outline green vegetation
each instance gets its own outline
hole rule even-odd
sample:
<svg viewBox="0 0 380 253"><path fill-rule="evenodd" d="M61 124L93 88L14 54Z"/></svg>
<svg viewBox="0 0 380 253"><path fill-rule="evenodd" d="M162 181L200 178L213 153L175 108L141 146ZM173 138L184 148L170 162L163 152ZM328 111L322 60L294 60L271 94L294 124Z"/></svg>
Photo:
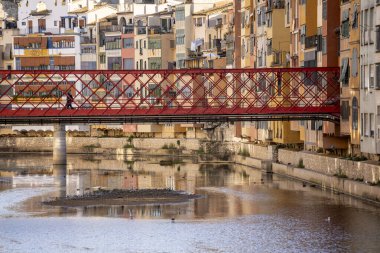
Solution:
<svg viewBox="0 0 380 253"><path fill-rule="evenodd" d="M177 149L177 147L172 143L171 142L168 146L168 144L164 144L162 147L162 149Z"/></svg>
<svg viewBox="0 0 380 253"><path fill-rule="evenodd" d="M363 156L364 155L358 156L354 155L356 156L347 156L343 158L347 160L358 161L364 161L368 160L367 157Z"/></svg>
<svg viewBox="0 0 380 253"><path fill-rule="evenodd" d="M205 154L205 150L204 150L203 146L200 146L198 150L197 151L198 154Z"/></svg>
<svg viewBox="0 0 380 253"><path fill-rule="evenodd" d="M244 150L239 150L238 155L240 155L244 157L249 157L250 155L249 151L246 149L242 149Z"/></svg>
<svg viewBox="0 0 380 253"><path fill-rule="evenodd" d="M84 145L83 148L88 149L100 148L102 146L98 143L96 144Z"/></svg>
<svg viewBox="0 0 380 253"><path fill-rule="evenodd" d="M347 175L344 174L340 167L338 168L338 172L333 175L337 177L340 178L348 178Z"/></svg>
<svg viewBox="0 0 380 253"><path fill-rule="evenodd" d="M134 145L132 144L126 144L122 147L125 148L123 149L134 148Z"/></svg>
<svg viewBox="0 0 380 253"><path fill-rule="evenodd" d="M83 148L85 152L93 153L95 148L99 148L102 146L98 143L96 144L84 145Z"/></svg>
<svg viewBox="0 0 380 253"><path fill-rule="evenodd" d="M296 167L301 168L305 168L302 157L300 160L299 158L298 166Z"/></svg>

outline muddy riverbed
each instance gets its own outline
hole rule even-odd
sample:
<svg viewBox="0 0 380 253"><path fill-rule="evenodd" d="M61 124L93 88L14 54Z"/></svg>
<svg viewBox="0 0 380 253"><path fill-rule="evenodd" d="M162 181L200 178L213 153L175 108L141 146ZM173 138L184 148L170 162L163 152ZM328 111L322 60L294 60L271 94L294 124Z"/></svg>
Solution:
<svg viewBox="0 0 380 253"><path fill-rule="evenodd" d="M54 206L76 207L97 206L117 205L128 206L152 204L169 204L186 202L190 200L202 197L201 195L193 194L188 194L182 191L176 191L168 189L153 189L131 190L123 190L119 189L107 190L102 188L90 193L78 196L77 195L58 198L48 201L44 201L43 204Z"/></svg>

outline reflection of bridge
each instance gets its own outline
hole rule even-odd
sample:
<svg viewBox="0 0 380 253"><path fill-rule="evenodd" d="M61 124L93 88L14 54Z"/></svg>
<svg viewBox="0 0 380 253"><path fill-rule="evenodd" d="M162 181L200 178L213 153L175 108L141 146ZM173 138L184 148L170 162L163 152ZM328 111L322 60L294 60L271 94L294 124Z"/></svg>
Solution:
<svg viewBox="0 0 380 253"><path fill-rule="evenodd" d="M51 71L0 71L1 78L0 91L0 123L48 123L129 122L169 122L232 121L317 119L336 120L340 111L339 98L338 68L297 68L294 69L204 69L160 70L106 71L99 70ZM66 94L70 91L74 98L73 105L74 109L66 109Z"/></svg>

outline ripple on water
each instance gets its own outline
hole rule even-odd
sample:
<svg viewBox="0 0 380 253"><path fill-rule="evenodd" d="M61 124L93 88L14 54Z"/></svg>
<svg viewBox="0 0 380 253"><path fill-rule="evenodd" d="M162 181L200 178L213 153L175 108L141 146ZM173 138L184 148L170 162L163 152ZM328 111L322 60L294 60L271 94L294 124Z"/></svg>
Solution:
<svg viewBox="0 0 380 253"><path fill-rule="evenodd" d="M30 214L26 213L22 213L15 210L18 205L22 202L30 198L44 194L54 191L54 188L50 187L42 187L40 188L17 188L6 190L1 192L0 197L0 217L16 217L26 216Z"/></svg>
<svg viewBox="0 0 380 253"><path fill-rule="evenodd" d="M313 230L309 227L305 227L302 221L295 219L288 219L284 216L258 215L252 215L229 220L217 220L198 222L173 222L161 220L134 220L95 218L22 218L14 220L5 219L0 229L0 244L5 245L5 251L36 252L50 252L53 248L55 252L154 252L275 252L349 252L348 243L344 243L349 237L339 228L329 228L325 230ZM9 240L17 237L22 244Z"/></svg>

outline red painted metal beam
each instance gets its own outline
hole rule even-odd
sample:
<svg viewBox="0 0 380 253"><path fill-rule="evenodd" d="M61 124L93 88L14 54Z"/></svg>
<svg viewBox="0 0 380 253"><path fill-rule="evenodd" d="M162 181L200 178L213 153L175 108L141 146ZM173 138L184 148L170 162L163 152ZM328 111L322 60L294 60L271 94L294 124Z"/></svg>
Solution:
<svg viewBox="0 0 380 253"><path fill-rule="evenodd" d="M230 116L235 120L251 118L282 119L301 118L310 116L331 119L340 114L339 97L339 68L272 68L270 69L196 69L174 70L141 70L121 71L99 70L49 71L0 71L0 122L10 123L14 120L32 121L38 119L42 124L45 118L58 120L71 119L77 122L87 122L89 118L105 121L111 118L119 120L136 117L136 121L143 115L153 117L159 122L161 117L166 119L184 117L188 120L201 118L207 120L206 115L219 116L226 119ZM73 97L72 101L68 97L69 91Z"/></svg>

